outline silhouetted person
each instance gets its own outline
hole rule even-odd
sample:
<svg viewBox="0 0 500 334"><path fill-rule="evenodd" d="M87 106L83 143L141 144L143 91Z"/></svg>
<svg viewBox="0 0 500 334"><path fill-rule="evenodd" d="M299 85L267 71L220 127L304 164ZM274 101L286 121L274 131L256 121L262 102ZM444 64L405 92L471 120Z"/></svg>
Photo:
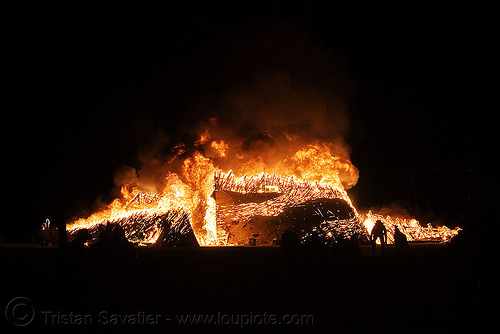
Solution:
<svg viewBox="0 0 500 334"><path fill-rule="evenodd" d="M280 247L282 252L285 257L290 258L297 256L300 254L301 250L301 242L299 236L294 232L288 229L286 230L285 230L281 237L281 242Z"/></svg>
<svg viewBox="0 0 500 334"><path fill-rule="evenodd" d="M371 232L370 237L370 241L372 245L372 251L371 255L373 256L375 253L376 244L376 240L379 239L381 244L381 247L382 255L385 255L385 245L387 242L387 231L384 225L381 220L377 220Z"/></svg>
<svg viewBox="0 0 500 334"><path fill-rule="evenodd" d="M109 235L112 236L113 230L113 224L112 224L108 221L107 220L104 228Z"/></svg>
<svg viewBox="0 0 500 334"><path fill-rule="evenodd" d="M328 247L321 239L318 234L317 232L312 232L310 237L306 242L304 245L304 249L307 254L311 259L315 260L319 259L323 259L327 257Z"/></svg>
<svg viewBox="0 0 500 334"><path fill-rule="evenodd" d="M72 284L81 284L86 279L88 266L87 265L87 253L85 247L86 242L92 239L92 237L87 229L83 229L76 232L76 235L72 242L68 243L66 247L60 247L58 253L60 269L60 278L67 289Z"/></svg>
<svg viewBox="0 0 500 334"><path fill-rule="evenodd" d="M57 225L58 231L58 243L60 248L63 248L67 246L68 242L67 234L66 229L66 223L64 220L60 220Z"/></svg>
<svg viewBox="0 0 500 334"><path fill-rule="evenodd" d="M95 269L99 271L104 270L105 271L109 269L112 259L112 238L108 229L103 228L100 232L98 242L94 244L90 247L89 253L90 259Z"/></svg>
<svg viewBox="0 0 500 334"><path fill-rule="evenodd" d="M89 261L91 265L92 273L91 272L92 277L97 283L93 290L99 303L110 302L114 301L115 295L115 290L116 278L115 262L112 245L112 237L110 232L111 230L105 226L101 226L99 236L99 240L89 248Z"/></svg>
<svg viewBox="0 0 500 334"><path fill-rule="evenodd" d="M68 249L71 260L76 266L82 266L86 263L87 257L85 246L85 243L90 240L92 240L92 237L87 229L82 229L77 231L75 239L68 245Z"/></svg>
<svg viewBox="0 0 500 334"><path fill-rule="evenodd" d="M107 276L103 277L104 288L102 298L113 305L121 305L126 302L127 296L135 278L138 270L138 260L133 243L127 240L124 229L118 225L113 230L113 234L111 242L111 261ZM107 278L111 277L111 281ZM110 297L112 301L109 300Z"/></svg>
<svg viewBox="0 0 500 334"><path fill-rule="evenodd" d="M350 247L350 251L353 256L359 256L361 255L359 247L359 234L360 233L356 232L352 235L351 236L349 242Z"/></svg>
<svg viewBox="0 0 500 334"><path fill-rule="evenodd" d="M335 241L333 245L332 251L334 257L339 258L339 257L343 259L346 257L346 249L348 244L348 240L343 232L338 233L334 232L335 237Z"/></svg>
<svg viewBox="0 0 500 334"><path fill-rule="evenodd" d="M89 277L87 255L87 251L85 243L93 238L87 229L82 229L77 231L74 239L70 243L63 244L59 247L58 258L59 262L57 280L57 291L56 293L63 303L68 303L72 305L82 305L83 301L89 294L88 279Z"/></svg>
<svg viewBox="0 0 500 334"><path fill-rule="evenodd" d="M408 245L408 241L406 235L401 232L397 226L395 228L394 237L395 245L398 255L399 255L405 254L409 247Z"/></svg>
<svg viewBox="0 0 500 334"><path fill-rule="evenodd" d="M104 249L106 250L110 248L112 239L110 232L108 229L102 229L99 235L99 240L95 245L96 249Z"/></svg>
<svg viewBox="0 0 500 334"><path fill-rule="evenodd" d="M124 229L120 226L116 226L113 231L113 238L111 242L112 250L112 259L117 267L117 269L129 269L133 267L137 264L137 258L135 250L133 243L129 242L126 237Z"/></svg>
<svg viewBox="0 0 500 334"><path fill-rule="evenodd" d="M71 247L75 247L80 249L85 247L84 246L84 245L87 241L92 240L92 237L88 230L89 229L81 229L77 231L75 239L70 243Z"/></svg>
<svg viewBox="0 0 500 334"><path fill-rule="evenodd" d="M41 245L44 246L57 246L58 244L58 234L59 236L58 228L47 219L46 218L46 223L42 224L42 228L39 232L39 236L41 237Z"/></svg>
<svg viewBox="0 0 500 334"><path fill-rule="evenodd" d="M59 244L59 234L58 227L56 226L51 226L51 228L49 230L51 241L52 245L54 246L58 246Z"/></svg>

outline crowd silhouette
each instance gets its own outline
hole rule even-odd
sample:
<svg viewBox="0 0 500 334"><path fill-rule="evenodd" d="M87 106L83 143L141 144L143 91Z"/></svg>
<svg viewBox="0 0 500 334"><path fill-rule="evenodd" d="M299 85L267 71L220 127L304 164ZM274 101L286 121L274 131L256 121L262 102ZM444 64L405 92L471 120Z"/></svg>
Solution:
<svg viewBox="0 0 500 334"><path fill-rule="evenodd" d="M114 226L107 224L100 230L96 241L87 229L82 229L77 232L73 240L64 247L61 248L61 254L64 261L71 267L78 267L82 269L87 266L93 266L101 268L114 268L133 267L137 265L138 261L133 243L127 240L124 229L120 226ZM86 247L88 242L90 246Z"/></svg>
<svg viewBox="0 0 500 334"><path fill-rule="evenodd" d="M78 303L78 305L93 305L96 300L110 307L114 307L123 303L122 299L126 297L125 286L131 282L138 271L139 261L133 243L127 240L125 232L121 226L107 223L100 228L97 236L93 237L87 229L79 230L71 241L59 248L59 277L62 291L75 291L64 297L67 303Z"/></svg>
<svg viewBox="0 0 500 334"><path fill-rule="evenodd" d="M305 233L301 236L290 229L286 229L281 236L280 245L282 258L286 260L304 258L308 260L324 259L329 249L328 245L331 245L331 253L333 258L350 261L355 259L361 257L360 244L369 244L371 248L370 256L375 256L377 253L377 245L380 245L380 251L382 256L386 256L386 246L388 243L388 234L387 229L381 220L377 220L369 235L364 235L357 232L350 235L343 233L334 233L333 241L329 241L324 239L316 232ZM403 256L409 254L410 247L406 235L395 225L393 238L395 253L399 256Z"/></svg>

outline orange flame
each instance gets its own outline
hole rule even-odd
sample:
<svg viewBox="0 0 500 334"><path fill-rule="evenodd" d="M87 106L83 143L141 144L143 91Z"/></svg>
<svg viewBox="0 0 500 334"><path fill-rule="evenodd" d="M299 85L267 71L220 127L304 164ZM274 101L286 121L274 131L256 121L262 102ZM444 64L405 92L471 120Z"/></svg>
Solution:
<svg viewBox="0 0 500 334"><path fill-rule="evenodd" d="M226 157L226 152L229 147L229 145L223 140L219 140L221 141L212 141L211 146L215 151L217 153L217 157Z"/></svg>
<svg viewBox="0 0 500 334"><path fill-rule="evenodd" d="M121 188L121 197L114 200L105 208L84 219L76 219L67 226L69 231L84 228L93 228L107 221L111 221L135 215L153 215L164 214L171 211L181 211L189 213L192 229L200 245L228 245L228 234L224 229L224 218L230 214L237 220L247 220L256 215L277 216L287 207L299 204L311 199L326 198L339 198L345 200L353 210L356 220L363 223L368 235L376 220L382 220L388 231L389 239L392 243L391 233L396 225L411 240L450 240L459 230L451 230L444 226L436 229L431 227L423 228L416 220L386 217L375 214L370 211L364 215L359 215L348 195L346 189L355 185L359 176L359 172L349 159L333 154L332 144L317 142L304 147L277 163L270 165L258 156L244 162L238 156L233 160L239 162L238 170L244 174L237 176L231 171L225 172L215 166L213 161L196 150L193 156L184 160L181 175L169 172L165 176L165 187L161 193L150 193L142 191L138 188L125 185ZM244 193L275 192L285 195L266 201L266 205L247 203L238 206L238 212L229 213L234 207L218 207L213 195L222 189ZM215 151L218 158L226 159L229 143L222 140L211 142L210 147ZM155 224L146 234L143 243L148 244L156 242L161 233L161 225ZM209 141L210 135L207 129L196 144L203 144ZM172 161L185 152L184 145L176 145L177 150Z"/></svg>

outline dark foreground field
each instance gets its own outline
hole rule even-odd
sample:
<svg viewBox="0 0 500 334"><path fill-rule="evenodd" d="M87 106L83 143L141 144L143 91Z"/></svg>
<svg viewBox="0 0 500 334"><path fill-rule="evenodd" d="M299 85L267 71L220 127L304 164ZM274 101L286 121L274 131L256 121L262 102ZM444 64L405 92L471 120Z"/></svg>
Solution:
<svg viewBox="0 0 500 334"><path fill-rule="evenodd" d="M362 246L361 255L353 258L333 253L331 249L324 259L304 254L293 260L284 260L279 247L213 248L157 248L135 247L140 263L136 268L116 269L112 263L104 267L86 265L76 268L61 265L58 248L4 245L0 247L0 262L2 270L2 290L1 294L2 332L139 332L152 333L224 331L289 332L420 332L483 331L489 326L494 312L490 307L490 297L481 282L474 259L466 257L452 257L443 244L414 244L407 256L397 256L393 247L388 247L386 256L369 257L370 248Z"/></svg>

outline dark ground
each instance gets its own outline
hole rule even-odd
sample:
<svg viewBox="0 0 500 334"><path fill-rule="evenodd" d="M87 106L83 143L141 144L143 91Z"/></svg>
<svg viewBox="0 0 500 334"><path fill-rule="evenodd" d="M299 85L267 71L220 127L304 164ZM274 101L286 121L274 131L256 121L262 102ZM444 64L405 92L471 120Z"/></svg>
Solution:
<svg viewBox="0 0 500 334"><path fill-rule="evenodd" d="M361 332L373 330L377 332L445 332L466 331L483 332L492 321L495 311L491 307L492 295L478 262L467 256L452 256L444 244L412 244L408 256L398 256L392 246L388 246L386 257L369 255L369 246L361 246L361 255L352 259L333 253L330 247L327 259L317 259L304 255L296 261L284 261L279 247L183 248L167 248L135 247L141 264L137 270L104 274L87 267L79 272L75 269L63 279L59 277L58 247L0 245L0 262L2 269L2 285L1 304L3 309L14 297L25 297L31 300L35 314L33 322L21 328L7 322L2 308L2 327L9 332L77 332L145 332L162 333L192 331L240 331L240 325L180 325L177 315L187 314L226 315L226 319L232 315L276 315L279 321L286 315L313 315L304 321L313 323L283 325L246 325L244 329L262 332ZM144 313L162 316L160 322L149 325L97 324L101 311L123 315ZM91 315L92 325L65 324L71 315ZM15 311L20 318L23 311L22 306ZM48 312L56 317L46 319Z"/></svg>

